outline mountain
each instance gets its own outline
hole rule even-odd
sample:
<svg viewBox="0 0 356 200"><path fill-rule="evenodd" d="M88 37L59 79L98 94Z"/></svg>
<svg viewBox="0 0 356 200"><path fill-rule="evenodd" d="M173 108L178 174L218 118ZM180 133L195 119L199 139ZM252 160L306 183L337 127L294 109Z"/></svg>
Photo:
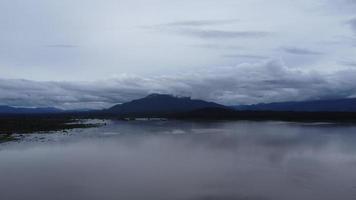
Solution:
<svg viewBox="0 0 356 200"><path fill-rule="evenodd" d="M122 115L128 115L132 114L141 115L156 115L178 113L191 111L204 108L228 108L224 106L216 103L203 101L204 100L195 100L188 97L178 97L166 94L152 94L143 98L135 100L125 103L113 106L105 111L107 112Z"/></svg>
<svg viewBox="0 0 356 200"><path fill-rule="evenodd" d="M277 103L259 104L251 105L233 106L234 109L241 111L283 111L306 112L356 112L356 98L351 98L347 99L323 100L308 101L296 102L285 102Z"/></svg>
<svg viewBox="0 0 356 200"><path fill-rule="evenodd" d="M53 113L57 113L62 112L62 110L55 108L51 107L31 108L13 107L9 106L0 106L0 114L42 114Z"/></svg>

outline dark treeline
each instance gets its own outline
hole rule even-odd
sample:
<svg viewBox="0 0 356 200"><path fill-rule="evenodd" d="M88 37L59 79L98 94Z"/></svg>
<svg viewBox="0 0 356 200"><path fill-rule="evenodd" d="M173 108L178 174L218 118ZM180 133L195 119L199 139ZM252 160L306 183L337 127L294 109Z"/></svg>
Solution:
<svg viewBox="0 0 356 200"><path fill-rule="evenodd" d="M85 113L68 113L66 114L22 114L0 115L0 134L7 135L15 133L21 134L37 132L42 132L57 131L69 129L80 128L84 128L96 126L96 124L90 124L82 123L80 119L87 119L95 117L93 114Z"/></svg>

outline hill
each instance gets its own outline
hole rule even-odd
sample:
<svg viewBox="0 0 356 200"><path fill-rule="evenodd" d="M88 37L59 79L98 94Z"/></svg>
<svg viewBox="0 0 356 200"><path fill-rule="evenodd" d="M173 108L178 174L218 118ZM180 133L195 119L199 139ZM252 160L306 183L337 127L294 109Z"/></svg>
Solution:
<svg viewBox="0 0 356 200"><path fill-rule="evenodd" d="M63 111L61 110L56 108L50 107L32 108L13 107L10 106L0 106L0 114L42 114L59 113Z"/></svg>
<svg viewBox="0 0 356 200"><path fill-rule="evenodd" d="M106 110L106 112L121 115L135 115L140 116L151 115L149 116L177 113L187 112L200 109L207 108L227 108L227 107L216 103L199 100L192 99L189 97L178 97L166 94L152 94L143 98L135 100L125 103L114 106Z"/></svg>

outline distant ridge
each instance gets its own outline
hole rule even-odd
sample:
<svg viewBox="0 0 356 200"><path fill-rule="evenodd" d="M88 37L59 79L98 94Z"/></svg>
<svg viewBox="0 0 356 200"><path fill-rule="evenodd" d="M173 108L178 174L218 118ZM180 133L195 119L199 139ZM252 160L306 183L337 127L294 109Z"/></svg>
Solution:
<svg viewBox="0 0 356 200"><path fill-rule="evenodd" d="M189 97L177 97L172 95L166 94L151 94L143 98L135 100L125 103L114 106L106 110L106 112L113 113L120 115L133 115L131 114L143 115L147 114L151 115L176 113L187 112L200 109L207 108L227 108L227 107L216 103L199 100L192 99Z"/></svg>
<svg viewBox="0 0 356 200"><path fill-rule="evenodd" d="M282 111L305 112L356 112L356 98L349 98L347 99L322 100L309 101L295 102L283 102L277 103L259 104L251 105L233 106L236 110L243 111Z"/></svg>
<svg viewBox="0 0 356 200"><path fill-rule="evenodd" d="M15 107L0 105L0 114L42 114L59 113L64 111L56 108L50 107L30 108Z"/></svg>

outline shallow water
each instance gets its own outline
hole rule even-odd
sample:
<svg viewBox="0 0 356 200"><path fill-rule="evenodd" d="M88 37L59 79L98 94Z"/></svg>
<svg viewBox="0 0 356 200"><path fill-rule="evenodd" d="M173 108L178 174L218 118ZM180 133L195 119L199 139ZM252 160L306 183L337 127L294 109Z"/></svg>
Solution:
<svg viewBox="0 0 356 200"><path fill-rule="evenodd" d="M37 200L41 199L62 200L119 200L263 200L356 200L356 125L319 123L253 122L248 121L230 122L196 122L162 121L119 122L112 121L105 127L76 130L66 133L61 133L29 136L18 142L0 144L0 200Z"/></svg>

